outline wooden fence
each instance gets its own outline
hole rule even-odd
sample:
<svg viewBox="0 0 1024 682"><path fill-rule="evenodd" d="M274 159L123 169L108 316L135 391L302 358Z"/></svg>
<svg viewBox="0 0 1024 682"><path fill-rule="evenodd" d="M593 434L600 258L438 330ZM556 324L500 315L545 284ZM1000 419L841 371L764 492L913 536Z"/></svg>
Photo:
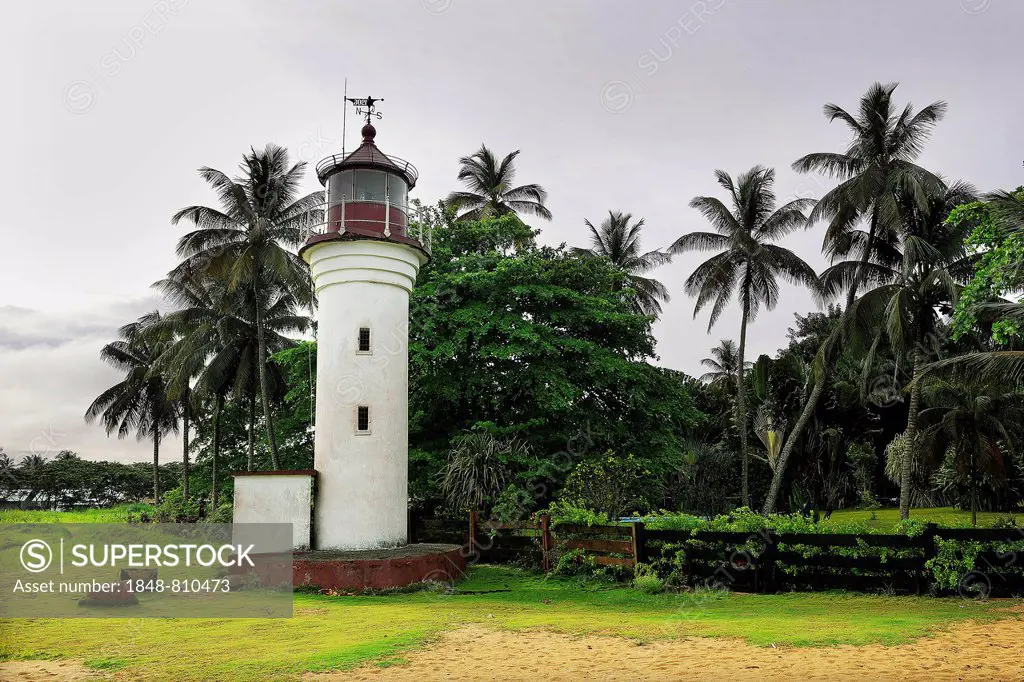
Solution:
<svg viewBox="0 0 1024 682"><path fill-rule="evenodd" d="M471 561L532 565L551 571L558 556L570 550L581 550L599 566L631 568L642 562L681 576L689 584L722 587L737 591L769 593L790 590L842 589L860 591L927 592L935 581L926 563L937 556L939 541L956 540L962 543L983 543L975 561L975 570L960 591L972 594L975 588L993 596L1024 595L1024 552L999 552L997 543L1024 543L1024 529L943 529L930 524L921 536L870 534L805 534L801 533L685 531L647 529L644 523L594 526L566 525L553 526L545 515L537 521L498 522L481 520L471 513L468 521L410 520L410 537L419 542L451 542L464 545Z"/></svg>

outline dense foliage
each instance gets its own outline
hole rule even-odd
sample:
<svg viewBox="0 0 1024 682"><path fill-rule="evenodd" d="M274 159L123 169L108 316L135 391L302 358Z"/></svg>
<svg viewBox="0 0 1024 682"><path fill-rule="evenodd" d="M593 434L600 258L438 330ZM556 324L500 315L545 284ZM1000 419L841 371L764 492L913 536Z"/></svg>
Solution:
<svg viewBox="0 0 1024 682"><path fill-rule="evenodd" d="M1016 300L1024 286L1024 189L983 194L919 165L918 159L947 108L941 100L918 110L895 102L896 83L869 86L854 110L825 104L826 119L846 125L850 138L842 151L806 154L792 165L797 171L822 173L836 182L820 199L776 200L773 168L757 165L736 177L714 173L722 197L697 196L689 203L710 230L685 233L667 248L641 249L642 218L614 207L599 225L583 221L575 247L543 244L522 216L551 219L542 185L515 183L517 151L501 158L485 146L459 161L462 188L434 207L413 202L413 234L427 235L433 258L421 270L410 300L409 349L410 497L427 512L463 513L466 507L515 519L547 509L558 519L587 523L662 510L712 517L740 507L829 515L834 509L899 505L905 519L914 505L954 504L973 511L1017 509L1024 497L1021 456L1024 304ZM286 150L272 144L244 155L238 177L203 167L199 174L214 192L216 206L189 206L171 218L192 224L177 246L181 262L156 285L173 310L128 324L102 357L126 373L87 412L111 433L153 441L152 498L171 487L159 461L161 440L169 433L183 433L180 492L168 490L167 515L192 516L198 499L211 511L230 499L232 471L312 467L315 428L316 342L294 336L315 334L313 286L296 249L322 220L322 193L299 195L304 164L290 164ZM124 467L36 460L0 470L3 485L51 506L80 498L108 503L139 499L135 465ZM652 326L671 292L694 296L696 313L709 308L712 326L732 304L741 312L738 336L709 345L700 379L659 366ZM774 308L786 286L805 286L822 301L819 311L797 311L784 349L747 358L747 336L759 310ZM779 241L797 229L819 229L829 266L819 275ZM712 251L684 282L661 282L652 272L676 252ZM47 483L57 472L75 469L76 483ZM122 472L101 482L97 471Z"/></svg>
<svg viewBox="0 0 1024 682"><path fill-rule="evenodd" d="M103 507L144 500L152 495L153 473L152 466L146 463L97 462L83 459L71 451L61 451L52 459L48 460L38 455L25 455L17 464L0 450L0 500L25 508L64 509L88 507ZM173 463L160 466L160 478L171 482L181 476L181 466Z"/></svg>

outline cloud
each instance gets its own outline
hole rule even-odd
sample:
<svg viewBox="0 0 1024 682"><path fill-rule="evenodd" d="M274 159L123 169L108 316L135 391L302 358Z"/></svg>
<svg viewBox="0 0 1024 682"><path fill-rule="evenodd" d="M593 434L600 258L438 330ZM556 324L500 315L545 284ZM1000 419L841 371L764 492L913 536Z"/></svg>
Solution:
<svg viewBox="0 0 1024 682"><path fill-rule="evenodd" d="M157 297L147 296L70 314L51 312L11 306L0 307L0 445L15 460L31 453L51 457L61 450L69 448L85 458L125 461L149 460L152 456L151 443L108 438L100 426L83 422L83 413L98 393L120 380L120 373L101 362L99 353L102 346L114 339L120 326L161 305ZM169 438L163 449L165 459L178 458L180 448Z"/></svg>

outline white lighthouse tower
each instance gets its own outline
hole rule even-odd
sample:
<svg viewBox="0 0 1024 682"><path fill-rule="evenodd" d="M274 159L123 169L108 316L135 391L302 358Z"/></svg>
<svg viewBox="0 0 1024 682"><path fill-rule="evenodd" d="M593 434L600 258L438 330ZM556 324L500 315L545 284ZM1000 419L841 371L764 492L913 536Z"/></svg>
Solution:
<svg viewBox="0 0 1024 682"><path fill-rule="evenodd" d="M417 171L410 163L382 153L375 144L376 130L370 122L374 100L368 98L361 145L350 154L327 157L315 169L327 195L326 232L312 236L300 252L310 266L318 304L318 336L315 451L316 495L313 512L312 544L316 550L351 550L384 548L407 544L408 527L408 339L409 297L419 269L429 258L423 244L407 234L409 193L417 179Z"/></svg>

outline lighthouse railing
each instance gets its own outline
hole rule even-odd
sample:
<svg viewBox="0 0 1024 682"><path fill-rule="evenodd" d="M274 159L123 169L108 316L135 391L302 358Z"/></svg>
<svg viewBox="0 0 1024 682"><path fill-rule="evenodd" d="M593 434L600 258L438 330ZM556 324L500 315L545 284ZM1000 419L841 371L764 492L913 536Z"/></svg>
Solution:
<svg viewBox="0 0 1024 682"><path fill-rule="evenodd" d="M362 224L378 232L383 225L383 237L390 237L394 232L391 216L392 209L398 209L405 218L407 236L417 240L429 254L432 250L433 228L425 229L420 221L409 220L414 217L416 211L409 211L413 207L392 203L387 196L384 201L374 200L352 200L343 195L341 199L321 203L326 209L312 209L307 212L307 217L304 223L302 236L304 240L316 235L332 232L344 233L347 227L358 227ZM349 204L376 204L384 207L384 218L353 218L347 208ZM340 218L330 219L331 209L341 207Z"/></svg>

